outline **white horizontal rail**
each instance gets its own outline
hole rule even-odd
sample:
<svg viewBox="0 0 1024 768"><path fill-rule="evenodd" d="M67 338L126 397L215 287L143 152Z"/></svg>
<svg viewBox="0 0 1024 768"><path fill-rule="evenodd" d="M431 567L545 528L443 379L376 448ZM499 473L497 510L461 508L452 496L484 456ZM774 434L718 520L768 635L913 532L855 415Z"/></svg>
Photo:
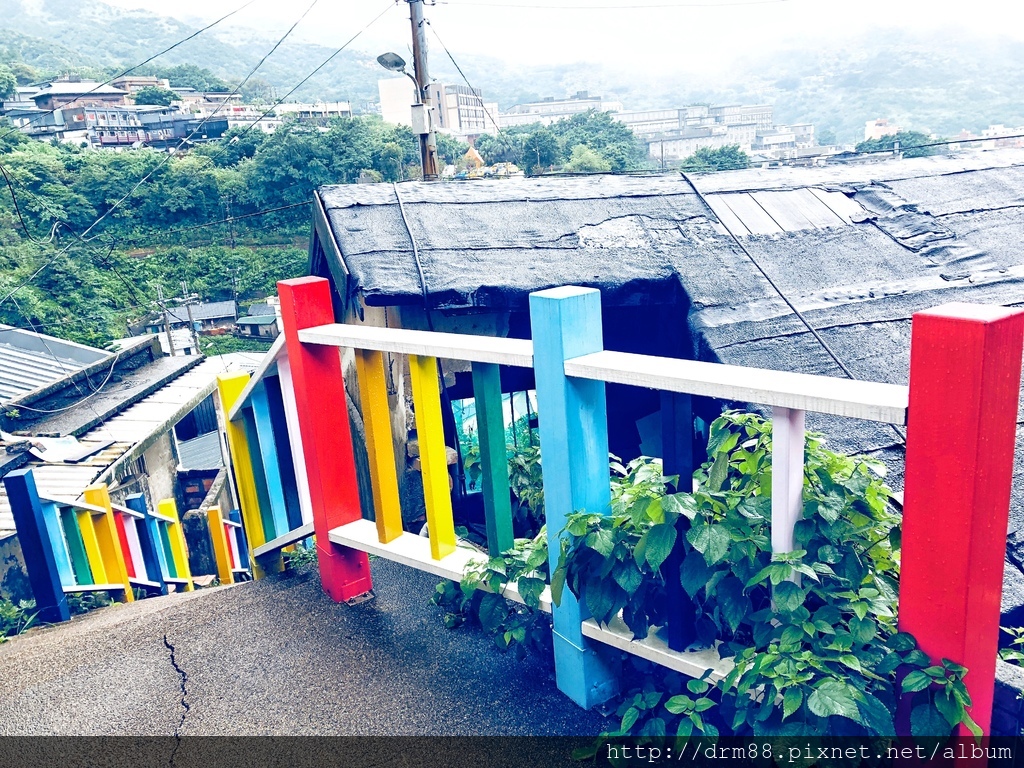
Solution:
<svg viewBox="0 0 1024 768"><path fill-rule="evenodd" d="M564 369L567 376L786 408L902 425L906 423L909 390L903 386L805 374L609 351L602 351L565 361Z"/></svg>
<svg viewBox="0 0 1024 768"><path fill-rule="evenodd" d="M242 411L248 405L252 392L258 384L265 376L269 370L282 354L285 346L285 335L279 335L270 348L265 354L256 370L252 374L227 416L229 421L234 421L241 417Z"/></svg>
<svg viewBox="0 0 1024 768"><path fill-rule="evenodd" d="M106 513L106 509L103 507L83 502L68 498L63 498L55 496L39 496L40 502L52 504L89 512L94 515Z"/></svg>
<svg viewBox="0 0 1024 768"><path fill-rule="evenodd" d="M439 560L432 559L429 539L406 532L386 544L380 542L375 524L368 520L357 520L329 531L330 542L358 550L454 581L460 582L470 567L487 561L489 555L467 547L457 547L455 551ZM525 603L514 583L509 583L501 592L502 596L519 603ZM550 589L546 586L539 598L539 608L549 614L552 609Z"/></svg>
<svg viewBox="0 0 1024 768"><path fill-rule="evenodd" d="M308 523L290 531L258 547L253 550L253 556L257 558L269 553L272 553L285 547L298 542L313 535L314 531L313 523Z"/></svg>
<svg viewBox="0 0 1024 768"><path fill-rule="evenodd" d="M299 339L305 343L414 355L529 368L533 366L533 346L532 341L499 337L424 331L346 324L332 324L298 331Z"/></svg>

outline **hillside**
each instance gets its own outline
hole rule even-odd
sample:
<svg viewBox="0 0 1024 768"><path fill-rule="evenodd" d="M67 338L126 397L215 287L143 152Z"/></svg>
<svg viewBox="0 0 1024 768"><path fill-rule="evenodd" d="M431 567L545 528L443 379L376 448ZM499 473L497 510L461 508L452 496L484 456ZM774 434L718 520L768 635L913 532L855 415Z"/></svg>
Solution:
<svg viewBox="0 0 1024 768"><path fill-rule="evenodd" d="M504 109L519 102L585 90L620 100L629 109L678 106L694 102L775 104L778 122L812 122L820 129L834 129L840 141L854 142L862 138L864 121L886 116L905 128L951 135L964 128L976 131L991 124L1024 125L1024 103L1018 98L1024 83L1024 44L1003 39L969 37L955 31L936 33L874 30L834 46L822 42L775 54L736 60L725 74L702 78L680 72L638 74L611 65L592 62L543 67L479 56L457 56L471 82ZM123 10L96 0L0 0L0 61L22 61L48 73L76 69L108 70L135 64L195 30L186 23L140 10ZM194 63L237 83L274 43L261 33L237 29L230 35L205 34L164 56L154 66ZM358 105L377 99L376 81L384 74L369 52L346 50L294 95L301 99L347 99ZM312 44L286 42L255 76L272 84L281 96L330 55L332 49ZM439 80L462 81L444 54L434 48L431 71Z"/></svg>

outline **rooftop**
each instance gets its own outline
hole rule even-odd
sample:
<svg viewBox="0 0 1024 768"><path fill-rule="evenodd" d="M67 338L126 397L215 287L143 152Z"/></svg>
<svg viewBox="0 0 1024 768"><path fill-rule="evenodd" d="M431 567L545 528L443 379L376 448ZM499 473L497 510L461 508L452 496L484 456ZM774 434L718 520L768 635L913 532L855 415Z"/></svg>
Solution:
<svg viewBox="0 0 1024 768"><path fill-rule="evenodd" d="M25 395L58 381L97 362L110 359L112 354L102 350L30 331L0 324L0 402L6 402Z"/></svg>
<svg viewBox="0 0 1024 768"><path fill-rule="evenodd" d="M194 321L217 319L228 317L233 318L237 316L237 304L233 301L222 301L218 302L208 302L191 305L191 316ZM189 309L183 306L167 309L172 322L189 322Z"/></svg>
<svg viewBox="0 0 1024 768"><path fill-rule="evenodd" d="M485 310L526 314L529 292L569 283L602 289L604 307L663 306L676 310L690 348L682 353L704 360L827 375L906 385L911 315L918 311L951 301L1008 305L1024 305L1024 151L1000 150L849 166L755 169L700 175L549 177L475 181L471 183L327 186L317 192L330 226L326 250L314 252L311 274L332 274L345 302L379 306L424 303L451 313ZM893 430L872 424L819 419L808 423L829 433L833 447L850 452L877 452L890 462L895 486L901 486L902 441ZM1024 568L1024 453L1019 448L1011 522L1010 556ZM419 256L428 291L423 298L415 256Z"/></svg>

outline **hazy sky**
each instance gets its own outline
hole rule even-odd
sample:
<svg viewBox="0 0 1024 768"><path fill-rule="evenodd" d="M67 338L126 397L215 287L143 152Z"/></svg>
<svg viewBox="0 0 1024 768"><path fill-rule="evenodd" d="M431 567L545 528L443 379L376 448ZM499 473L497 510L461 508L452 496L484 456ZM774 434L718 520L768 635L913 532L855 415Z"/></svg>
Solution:
<svg viewBox="0 0 1024 768"><path fill-rule="evenodd" d="M1007 0L868 0L569 0L441 0L426 9L428 17L453 53L489 55L520 64L554 64L593 60L630 70L724 69L735 58L808 41L836 40L876 27L904 29L950 28L983 35L1007 35L1024 40L1024 11ZM386 0L321 0L294 33L294 39L337 47L390 3ZM224 24L224 30L248 28L281 35L308 4L309 0L285 3L278 0L255 0L254 4ZM394 7L352 46L373 54L389 49L405 55L409 44L408 8L405 2L391 3ZM169 6L164 0L104 0L126 8L141 8L190 21L211 20L242 4L242 0L178 0ZM432 55L444 55L435 43Z"/></svg>

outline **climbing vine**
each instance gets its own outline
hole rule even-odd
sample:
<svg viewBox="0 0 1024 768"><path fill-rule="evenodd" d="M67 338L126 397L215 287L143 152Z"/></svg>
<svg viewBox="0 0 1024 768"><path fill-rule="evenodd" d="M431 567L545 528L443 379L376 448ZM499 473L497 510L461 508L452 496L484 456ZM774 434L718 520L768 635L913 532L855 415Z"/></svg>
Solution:
<svg viewBox="0 0 1024 768"><path fill-rule="evenodd" d="M550 580L552 598L557 605L568 588L601 625L620 616L637 640L669 621L667 586L676 579L689 600L682 617L691 629L693 649L715 647L732 668L722 679L680 680L660 668L647 671L621 700L617 735L667 736L712 735L893 735L897 700L909 698L910 726L914 736L946 736L961 722L977 735L980 731L967 712L971 702L963 680L968 670L946 659L934 665L909 634L898 631L896 618L899 572L899 518L888 503L891 496L881 462L844 456L826 448L821 436L807 435L803 515L794 528L795 550L773 555L771 543L771 424L756 414L732 411L715 420L709 431L708 459L695 474L695 491L676 492L677 478L663 476L660 460L643 457L625 464L611 461L612 504L609 515L579 510L567 518L558 565ZM480 624L499 632L507 647L509 629L503 611L530 612L529 608L500 607L502 589L527 577L526 594L541 594L540 536L469 573L459 589L464 600L478 600L481 587L489 590Z"/></svg>

